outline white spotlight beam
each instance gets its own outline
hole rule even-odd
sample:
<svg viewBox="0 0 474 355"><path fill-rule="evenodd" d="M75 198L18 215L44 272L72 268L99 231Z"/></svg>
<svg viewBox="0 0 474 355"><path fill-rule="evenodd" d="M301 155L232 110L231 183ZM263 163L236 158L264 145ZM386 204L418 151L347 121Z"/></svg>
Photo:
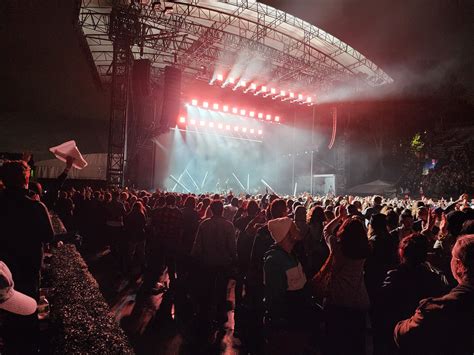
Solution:
<svg viewBox="0 0 474 355"><path fill-rule="evenodd" d="M197 191L199 191L199 187L195 180L194 179L190 174L187 169L185 171L187 175L188 175L195 187L196 187Z"/></svg>
<svg viewBox="0 0 474 355"><path fill-rule="evenodd" d="M178 181L174 186L172 189L172 192L174 192L178 184L181 180L184 174L184 170L180 175L178 179Z"/></svg>
<svg viewBox="0 0 474 355"><path fill-rule="evenodd" d="M293 196L296 196L297 189L297 185L298 185L296 181L295 183L294 192Z"/></svg>
<svg viewBox="0 0 474 355"><path fill-rule="evenodd" d="M170 178L174 181L175 181L177 185L181 186L182 188L188 192L191 192L188 188L172 175L170 175Z"/></svg>
<svg viewBox="0 0 474 355"><path fill-rule="evenodd" d="M207 170L201 184L201 190L203 190L205 185L206 180L208 175L208 171Z"/></svg>
<svg viewBox="0 0 474 355"><path fill-rule="evenodd" d="M235 173L232 173L233 176L236 180L244 192L245 191L246 191L245 187L244 186L238 178Z"/></svg>
<svg viewBox="0 0 474 355"><path fill-rule="evenodd" d="M270 190L273 194L277 195L277 194L269 184L263 179L261 179L261 181L266 187L270 189Z"/></svg>
<svg viewBox="0 0 474 355"><path fill-rule="evenodd" d="M250 174L248 174L247 177L247 192L251 193L250 192Z"/></svg>

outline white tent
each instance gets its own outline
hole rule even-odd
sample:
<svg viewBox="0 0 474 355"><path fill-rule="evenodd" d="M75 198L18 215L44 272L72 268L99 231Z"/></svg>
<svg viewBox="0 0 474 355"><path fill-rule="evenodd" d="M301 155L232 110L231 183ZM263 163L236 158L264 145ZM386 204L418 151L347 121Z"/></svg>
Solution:
<svg viewBox="0 0 474 355"><path fill-rule="evenodd" d="M83 157L89 163L84 169L80 170L72 168L67 176L71 179L103 180L107 179L106 178L107 154L103 153L97 154L84 154ZM51 159L40 161L35 163L36 169L36 177L41 178L56 178L62 173L65 167L65 163L57 159Z"/></svg>
<svg viewBox="0 0 474 355"><path fill-rule="evenodd" d="M372 195L376 194L385 195L393 195L396 193L396 189L394 185L390 183L380 180L376 180L365 184L358 185L351 188L346 191L350 194L357 195Z"/></svg>

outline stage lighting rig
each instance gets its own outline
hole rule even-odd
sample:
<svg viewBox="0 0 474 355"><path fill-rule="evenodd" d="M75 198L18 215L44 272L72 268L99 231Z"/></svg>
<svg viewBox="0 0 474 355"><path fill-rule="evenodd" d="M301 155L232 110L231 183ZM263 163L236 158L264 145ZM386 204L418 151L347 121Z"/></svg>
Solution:
<svg viewBox="0 0 474 355"><path fill-rule="evenodd" d="M261 86L259 90L258 90L253 94L256 96L262 93L262 95L263 93L265 98L265 95L267 92L268 91L266 86Z"/></svg>
<svg viewBox="0 0 474 355"><path fill-rule="evenodd" d="M272 96L276 94L276 89L272 87L273 88L270 88L269 92L268 92L262 96L265 98L269 96Z"/></svg>
<svg viewBox="0 0 474 355"><path fill-rule="evenodd" d="M280 89L275 86L270 87L268 85L258 85L254 82L247 82L244 78L236 79L235 77L227 76L221 73L216 73L208 84L213 85L217 82L221 83L220 86L222 88L231 87L233 91L236 91L242 87L244 94L249 93L253 93L254 96L262 95L263 99L269 97L273 100L279 100L282 102L288 101L289 103L312 106L314 103L312 97L310 96L305 97L305 95L291 91Z"/></svg>
<svg viewBox="0 0 474 355"><path fill-rule="evenodd" d="M290 92L287 94L289 95L282 99L282 101L283 101L293 100L295 96L296 95L292 92ZM293 101L289 101L291 102Z"/></svg>
<svg viewBox="0 0 474 355"><path fill-rule="evenodd" d="M259 112L257 113L254 109L250 109L234 106L230 107L228 104L212 103L212 104L208 101L203 101L201 102L196 99L191 99L191 104L185 102L185 106L189 108L192 106L206 110L209 110L217 112L228 113L246 118L258 119L267 121L273 123L281 123L280 116L273 116L272 114Z"/></svg>
<svg viewBox="0 0 474 355"><path fill-rule="evenodd" d="M239 80L237 84L234 86L233 91L236 91L239 87L243 87L245 88L247 84L245 80Z"/></svg>
<svg viewBox="0 0 474 355"><path fill-rule="evenodd" d="M297 97L290 101L292 103L299 103L304 102L304 96L302 94L298 94Z"/></svg>
<svg viewBox="0 0 474 355"><path fill-rule="evenodd" d="M255 92L257 88L257 84L253 83L251 83L244 91L244 93L246 93L250 91Z"/></svg>

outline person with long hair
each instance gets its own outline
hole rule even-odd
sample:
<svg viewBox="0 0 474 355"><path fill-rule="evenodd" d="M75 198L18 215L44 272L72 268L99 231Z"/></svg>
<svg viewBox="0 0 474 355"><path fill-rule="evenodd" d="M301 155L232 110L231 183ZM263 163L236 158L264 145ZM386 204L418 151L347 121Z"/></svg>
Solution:
<svg viewBox="0 0 474 355"><path fill-rule="evenodd" d="M307 224L309 228L309 232L305 237L303 242L306 255L306 269L307 275L313 275L319 271L327 258L329 254L329 249L323 236L323 229L326 222L326 217L324 210L321 206L315 206L309 210L307 220Z"/></svg>
<svg viewBox="0 0 474 355"><path fill-rule="evenodd" d="M210 198L206 197L198 204L197 209L198 214L200 219L204 219L206 214L206 212L211 202Z"/></svg>
<svg viewBox="0 0 474 355"><path fill-rule="evenodd" d="M369 254L369 245L364 224L361 219L355 216L348 218L346 208L339 205L336 210L336 216L324 229L324 236L330 250L330 255L325 264L318 275L325 274L320 279L327 280L323 283L316 284L314 288L323 287L323 304L326 315L326 322L327 342L326 347L328 354L338 355L347 354L365 354L366 347L365 340L365 332L366 318L370 303L364 280L364 263Z"/></svg>

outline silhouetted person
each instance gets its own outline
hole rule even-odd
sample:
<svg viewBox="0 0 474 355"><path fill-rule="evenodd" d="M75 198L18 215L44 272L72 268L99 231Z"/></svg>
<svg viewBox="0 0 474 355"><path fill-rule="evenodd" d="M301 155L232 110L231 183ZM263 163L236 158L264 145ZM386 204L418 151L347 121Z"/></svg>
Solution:
<svg viewBox="0 0 474 355"><path fill-rule="evenodd" d="M446 295L438 298L428 298L421 301L414 315L410 318L397 323L394 332L395 341L402 352L417 354L474 354L474 344L473 340L474 328L474 235L468 235L458 238L452 250L451 270L454 277L459 284Z"/></svg>
<svg viewBox="0 0 474 355"><path fill-rule="evenodd" d="M170 193L165 199L166 205L161 208L154 209L151 215L153 228L155 233L153 242L156 246L155 250L159 259L157 266L161 268L160 274L166 267L169 275L170 284L173 284L181 271L177 269L177 261L180 255L182 249L183 223L183 215L176 205L176 197Z"/></svg>
<svg viewBox="0 0 474 355"><path fill-rule="evenodd" d="M23 161L6 161L3 166L1 173L6 189L0 193L0 259L8 265L15 280L15 289L39 301L39 278L43 255L43 244L52 241L54 235L47 208L39 201L30 199L27 195L27 189L30 176L30 167ZM7 326L4 334L8 353L17 354L30 354L36 352L38 344L38 322L37 314L22 317L8 313L6 321Z"/></svg>
<svg viewBox="0 0 474 355"><path fill-rule="evenodd" d="M393 329L397 322L410 316L416 309L421 299L428 297L434 297L442 295L447 289L447 280L440 272L432 268L430 264L426 261L429 248L429 240L423 235L417 233L405 237L399 244L400 265L388 272L381 288L379 288L373 308L374 312L374 354L387 354L396 353L396 348L393 339Z"/></svg>
<svg viewBox="0 0 474 355"><path fill-rule="evenodd" d="M222 202L218 200L213 200L209 207L212 211L212 217L202 221L198 229L195 241L192 250L192 256L197 262L201 270L199 283L201 291L199 296L200 316L201 320L212 320L221 325L227 321L226 306L227 286L231 267L236 264L237 256L235 235L235 231L232 223L223 217L223 206ZM213 314L212 309L214 304L216 309L216 314Z"/></svg>

